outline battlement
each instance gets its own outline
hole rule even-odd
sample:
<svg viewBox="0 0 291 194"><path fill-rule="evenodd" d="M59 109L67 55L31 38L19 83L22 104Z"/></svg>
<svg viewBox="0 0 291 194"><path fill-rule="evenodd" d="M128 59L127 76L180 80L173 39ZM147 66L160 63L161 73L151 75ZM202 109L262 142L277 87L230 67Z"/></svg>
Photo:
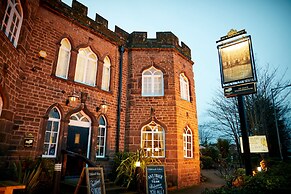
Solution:
<svg viewBox="0 0 291 194"><path fill-rule="evenodd" d="M92 19L87 16L88 12L88 8L84 5L76 0L72 0L72 5L71 7L67 5L60 0L41 0L42 4L51 8L51 10L54 10L75 21L87 27L92 30L101 34L113 41L119 44L126 44L130 48L138 48L136 47L145 48L175 48L181 53L188 58L191 59L191 51L189 47L181 41L181 46L177 37L171 32L156 32L156 39L151 39L147 38L147 32L134 32L130 34L117 26L115 26L115 30L114 32L108 29L108 21L100 15L96 13L95 20Z"/></svg>
<svg viewBox="0 0 291 194"><path fill-rule="evenodd" d="M129 35L128 42L128 46L134 48L175 48L181 53L188 58L191 59L191 51L189 47L185 44L182 41L180 46L179 43L179 39L171 32L156 32L156 39L153 39L147 38L147 32L134 32Z"/></svg>

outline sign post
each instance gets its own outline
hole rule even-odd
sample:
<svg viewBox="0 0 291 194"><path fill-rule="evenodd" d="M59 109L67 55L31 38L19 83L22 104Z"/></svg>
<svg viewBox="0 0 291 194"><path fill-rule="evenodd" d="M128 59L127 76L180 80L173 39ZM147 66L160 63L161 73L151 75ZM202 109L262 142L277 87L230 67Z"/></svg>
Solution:
<svg viewBox="0 0 291 194"><path fill-rule="evenodd" d="M237 97L238 103L238 110L240 119L240 123L241 131L244 153L243 153L246 172L246 175L252 175L251 161L250 152L249 140L248 136L244 104L244 100L243 95L247 95L249 94L256 93L256 84L257 80L252 49L251 36L245 36L246 32L245 30L238 31L234 30L230 30L226 36L222 36L220 40L216 41L218 50L220 66L221 80L222 87L224 88L224 95L227 97Z"/></svg>

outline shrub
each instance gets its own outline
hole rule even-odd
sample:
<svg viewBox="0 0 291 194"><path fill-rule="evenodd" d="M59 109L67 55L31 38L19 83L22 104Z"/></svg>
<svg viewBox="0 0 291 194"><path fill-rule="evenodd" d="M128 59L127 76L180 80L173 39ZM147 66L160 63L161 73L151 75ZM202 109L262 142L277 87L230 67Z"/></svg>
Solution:
<svg viewBox="0 0 291 194"><path fill-rule="evenodd" d="M212 158L213 157L207 156L202 155L200 158L202 167L204 169L211 169L215 167L215 163Z"/></svg>
<svg viewBox="0 0 291 194"><path fill-rule="evenodd" d="M133 153L124 153L120 155L117 156L121 161L119 165L116 170L117 172L117 176L115 181L116 183L120 183L128 188L133 189L137 189L136 186L140 187L142 190L146 188L145 187L146 166L152 164L159 164L161 163L158 159L147 156L146 155L143 149L140 149ZM138 160L140 163L140 167L137 168L136 163ZM119 161L118 159L117 162Z"/></svg>
<svg viewBox="0 0 291 194"><path fill-rule="evenodd" d="M205 190L202 194L249 194L247 193L257 194L284 193L291 193L291 185L289 185L291 181L291 164L283 163L278 163L268 167L267 171L259 172L253 176L246 176L241 174L242 171L238 172L233 178L229 180L227 186L217 189L209 191L210 190Z"/></svg>

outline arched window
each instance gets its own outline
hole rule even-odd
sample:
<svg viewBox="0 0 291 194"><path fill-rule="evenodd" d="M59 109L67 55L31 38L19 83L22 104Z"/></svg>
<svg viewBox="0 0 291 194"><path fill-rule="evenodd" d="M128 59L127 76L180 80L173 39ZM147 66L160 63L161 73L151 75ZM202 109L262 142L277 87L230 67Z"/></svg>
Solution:
<svg viewBox="0 0 291 194"><path fill-rule="evenodd" d="M162 71L159 70L153 67L150 68L142 72L142 96L163 96L164 94L163 74Z"/></svg>
<svg viewBox="0 0 291 194"><path fill-rule="evenodd" d="M183 140L184 148L183 147L184 153L184 157L187 158L193 158L193 141L192 132L191 130L188 126L184 128L183 136Z"/></svg>
<svg viewBox="0 0 291 194"><path fill-rule="evenodd" d="M3 101L1 95L0 96L0 116L1 116L3 104Z"/></svg>
<svg viewBox="0 0 291 194"><path fill-rule="evenodd" d="M101 89L107 91L109 91L110 87L109 89L110 85L110 69L111 65L110 60L108 56L106 56L104 60L103 68L102 81Z"/></svg>
<svg viewBox="0 0 291 194"><path fill-rule="evenodd" d="M23 18L23 14L22 7L20 1L21 0L8 0L7 2L7 6L2 23L1 28L2 30L13 44L16 48L19 37L21 27Z"/></svg>
<svg viewBox="0 0 291 194"><path fill-rule="evenodd" d="M97 145L96 156L97 158L101 158L105 157L106 143L107 124L105 118L102 116L101 115L99 122L98 132L97 139Z"/></svg>
<svg viewBox="0 0 291 194"><path fill-rule="evenodd" d="M185 100L190 101L189 85L189 83L188 78L183 74L185 73L181 73L180 76L180 86L181 98Z"/></svg>
<svg viewBox="0 0 291 194"><path fill-rule="evenodd" d="M58 59L57 63L56 74L57 77L61 77L62 78L67 79L68 74L69 64L71 52L71 45L68 39L67 38L63 38L65 39L62 39L60 48L59 49Z"/></svg>
<svg viewBox="0 0 291 194"><path fill-rule="evenodd" d="M156 157L165 157L165 136L164 129L158 124L153 121L152 122L144 126L141 131L141 148L146 152L147 156Z"/></svg>
<svg viewBox="0 0 291 194"><path fill-rule="evenodd" d="M60 115L59 110L55 107L51 109L51 110L49 113L49 118L48 120L44 138L44 142L43 151L42 157L49 157L51 158L56 157L57 150L58 144L59 135L60 123Z"/></svg>
<svg viewBox="0 0 291 194"><path fill-rule="evenodd" d="M96 81L97 65L97 57L88 46L87 48L83 48L79 49L79 54L78 52L77 60L75 76L75 81L78 82L93 86L95 86Z"/></svg>

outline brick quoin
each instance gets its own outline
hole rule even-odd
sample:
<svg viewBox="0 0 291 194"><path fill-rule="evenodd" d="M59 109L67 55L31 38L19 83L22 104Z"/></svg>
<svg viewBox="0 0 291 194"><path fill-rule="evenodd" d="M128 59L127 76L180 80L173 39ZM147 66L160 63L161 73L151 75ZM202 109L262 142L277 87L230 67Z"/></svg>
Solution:
<svg viewBox="0 0 291 194"><path fill-rule="evenodd" d="M27 1L21 0L23 11L23 20L17 46L13 46L3 31L0 31L0 93L3 104L0 119L0 160L4 162L18 159L42 157L45 132L48 121L48 114L52 107L57 107L60 111L61 117L57 157L50 159L55 162L62 162L62 157L61 149L66 149L70 116L82 110L91 120L91 134L89 159L104 167L106 177L109 176L116 151L125 151L134 152L141 147L141 129L152 117L165 127L165 158L159 158L166 170L168 188L181 188L200 183L200 166L198 136L198 130L193 62L191 58L191 51L189 47L178 39L172 32L156 32L156 39L147 39L147 32L136 32L128 33L116 25L115 31L108 30L108 21L97 14L95 20L87 17L88 8L80 3L74 0L71 8L58 0L35 0ZM78 49L89 47L97 55L98 61L96 80L96 86L90 86L74 81ZM164 96L148 97L142 96L142 72L152 66L163 72L164 86ZM71 55L67 79L57 78L55 74L60 43L63 38L67 38L71 44ZM96 151L99 121L100 116L105 116L107 122L106 157L102 159L96 158ZM184 158L183 145L183 129L187 126L191 128L193 137L193 158ZM103 66L103 60L107 55L110 59L111 64L110 85L110 91L105 91L101 89ZM181 72L188 78L190 89L190 101L181 99L180 88L180 76ZM68 105L66 101L73 90L88 97ZM95 109L105 100L108 105L107 113L103 114ZM34 139L33 147L24 147L24 139L31 134ZM6 9L7 1L0 1L0 18L2 22ZM46 58L39 58L40 49L48 53ZM119 103L118 97L120 97L120 116L118 112ZM119 77L122 73L122 80L121 89ZM120 59L122 55L122 68L120 70ZM124 53L120 52L120 47L124 47Z"/></svg>

